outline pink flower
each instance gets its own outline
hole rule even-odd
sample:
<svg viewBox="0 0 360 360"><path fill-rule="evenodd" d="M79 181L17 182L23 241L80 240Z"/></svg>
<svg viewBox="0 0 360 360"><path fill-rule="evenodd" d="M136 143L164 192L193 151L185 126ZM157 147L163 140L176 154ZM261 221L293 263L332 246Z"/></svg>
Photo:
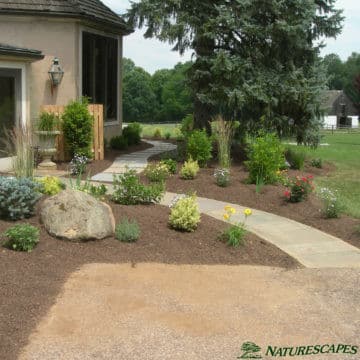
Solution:
<svg viewBox="0 0 360 360"><path fill-rule="evenodd" d="M289 190L287 190L284 192L284 196L287 198L290 198L291 194Z"/></svg>

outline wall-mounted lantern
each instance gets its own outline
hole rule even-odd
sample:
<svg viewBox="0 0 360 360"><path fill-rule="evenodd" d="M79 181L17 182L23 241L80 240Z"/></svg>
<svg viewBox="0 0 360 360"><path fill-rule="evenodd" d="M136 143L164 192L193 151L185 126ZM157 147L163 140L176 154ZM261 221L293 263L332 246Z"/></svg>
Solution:
<svg viewBox="0 0 360 360"><path fill-rule="evenodd" d="M62 68L59 63L59 60L56 56L53 60L53 62L49 71L48 72L50 79L52 87L52 88L57 86L61 83L64 73L63 69Z"/></svg>

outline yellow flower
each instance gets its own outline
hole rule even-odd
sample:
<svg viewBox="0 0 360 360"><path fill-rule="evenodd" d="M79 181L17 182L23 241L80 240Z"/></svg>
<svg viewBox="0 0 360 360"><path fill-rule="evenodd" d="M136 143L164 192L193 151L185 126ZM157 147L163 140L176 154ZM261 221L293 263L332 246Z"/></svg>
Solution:
<svg viewBox="0 0 360 360"><path fill-rule="evenodd" d="M225 211L229 212L232 208L230 205L226 205L224 209L225 209Z"/></svg>
<svg viewBox="0 0 360 360"><path fill-rule="evenodd" d="M230 219L230 215L226 213L226 214L223 215L223 217L225 220L229 220Z"/></svg>
<svg viewBox="0 0 360 360"><path fill-rule="evenodd" d="M235 214L236 212L235 208L231 208L230 211L231 214Z"/></svg>
<svg viewBox="0 0 360 360"><path fill-rule="evenodd" d="M244 210L245 217L246 216L250 216L252 214L252 210L248 208Z"/></svg>

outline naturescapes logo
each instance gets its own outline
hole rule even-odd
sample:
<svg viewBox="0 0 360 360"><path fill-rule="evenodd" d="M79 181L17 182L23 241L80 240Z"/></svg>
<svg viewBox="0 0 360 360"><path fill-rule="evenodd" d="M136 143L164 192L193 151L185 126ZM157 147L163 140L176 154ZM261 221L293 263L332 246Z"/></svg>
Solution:
<svg viewBox="0 0 360 360"><path fill-rule="evenodd" d="M306 356L310 355L325 354L344 354L353 355L357 354L358 350L358 346L353 345L339 344L326 344L324 345L313 345L284 347L272 346L267 346L265 354L266 357ZM260 353L261 349L259 346L252 342L244 342L241 348L243 354L237 358L240 359L263 359Z"/></svg>

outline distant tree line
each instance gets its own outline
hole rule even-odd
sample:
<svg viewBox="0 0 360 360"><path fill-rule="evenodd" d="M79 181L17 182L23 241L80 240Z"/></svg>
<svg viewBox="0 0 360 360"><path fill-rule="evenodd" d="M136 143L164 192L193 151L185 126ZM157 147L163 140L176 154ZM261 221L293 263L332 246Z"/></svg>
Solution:
<svg viewBox="0 0 360 360"><path fill-rule="evenodd" d="M346 61L342 61L338 54L329 54L324 57L323 62L327 70L328 80L328 86L330 90L343 90L352 101L357 108L360 114L360 53L354 52Z"/></svg>
<svg viewBox="0 0 360 360"><path fill-rule="evenodd" d="M140 122L144 123L151 122L179 122L189 113L193 112L193 105L187 80L186 73L191 66L191 62L183 63L179 63L172 69L162 69L157 71L152 75L145 71L143 68L136 66L132 60L125 58L123 60L123 110L124 122Z"/></svg>

